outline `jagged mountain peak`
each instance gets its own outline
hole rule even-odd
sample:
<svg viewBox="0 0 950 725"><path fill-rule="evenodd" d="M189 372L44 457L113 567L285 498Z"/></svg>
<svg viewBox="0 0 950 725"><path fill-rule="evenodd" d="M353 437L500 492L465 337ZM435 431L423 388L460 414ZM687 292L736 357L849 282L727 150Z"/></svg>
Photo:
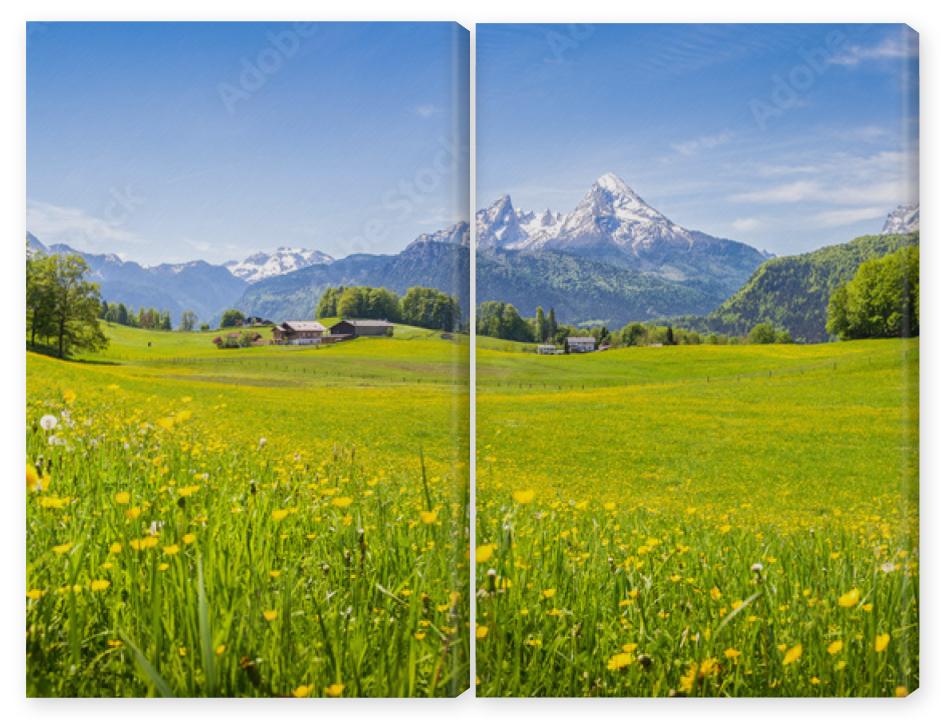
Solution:
<svg viewBox="0 0 950 725"><path fill-rule="evenodd" d="M905 234L919 231L919 204L903 205L899 206L888 215L882 230L882 234Z"/></svg>

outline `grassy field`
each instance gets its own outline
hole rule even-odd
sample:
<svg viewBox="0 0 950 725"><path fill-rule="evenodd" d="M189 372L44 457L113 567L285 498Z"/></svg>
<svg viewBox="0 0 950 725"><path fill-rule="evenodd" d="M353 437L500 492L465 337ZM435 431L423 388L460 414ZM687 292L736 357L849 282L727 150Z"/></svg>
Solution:
<svg viewBox="0 0 950 725"><path fill-rule="evenodd" d="M468 338L399 326L393 339L361 339L322 349L267 346L219 352L210 342L216 333L163 333L106 325L110 348L83 361L67 362L27 353L27 692L34 696L242 695L247 696L451 696L465 689L468 679L468 415Z"/></svg>
<svg viewBox="0 0 950 725"><path fill-rule="evenodd" d="M917 340L868 341L806 346L703 346L625 349L587 355L541 356L520 352L522 346L479 340L477 353L478 469L476 544L478 606L476 626L478 693L484 696L900 696L918 684Z"/></svg>

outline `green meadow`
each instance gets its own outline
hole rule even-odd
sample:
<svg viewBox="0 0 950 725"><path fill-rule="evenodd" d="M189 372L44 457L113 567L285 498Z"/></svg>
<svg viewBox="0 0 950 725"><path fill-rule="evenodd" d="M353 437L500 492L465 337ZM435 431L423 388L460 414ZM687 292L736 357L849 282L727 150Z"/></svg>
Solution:
<svg viewBox="0 0 950 725"><path fill-rule="evenodd" d="M270 346L218 351L211 341L220 332L176 333L103 325L111 343L105 351L73 362L27 353L27 689L32 696L451 696L466 688L468 679L467 450L468 340L464 337L399 326L392 338L354 340L321 349Z"/></svg>
<svg viewBox="0 0 950 725"><path fill-rule="evenodd" d="M917 686L918 340L883 340L813 345L758 345L627 348L583 355L538 356L517 344L479 339L477 353L477 589L477 673L480 695L565 696L903 695Z"/></svg>

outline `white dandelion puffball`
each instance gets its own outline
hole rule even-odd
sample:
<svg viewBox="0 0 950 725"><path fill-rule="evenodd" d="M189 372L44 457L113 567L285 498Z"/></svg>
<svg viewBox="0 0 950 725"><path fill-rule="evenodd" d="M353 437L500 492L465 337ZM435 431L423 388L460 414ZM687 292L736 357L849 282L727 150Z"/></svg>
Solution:
<svg viewBox="0 0 950 725"><path fill-rule="evenodd" d="M41 417L40 422L40 427L47 431L55 429L58 423L58 422L55 416L48 414Z"/></svg>

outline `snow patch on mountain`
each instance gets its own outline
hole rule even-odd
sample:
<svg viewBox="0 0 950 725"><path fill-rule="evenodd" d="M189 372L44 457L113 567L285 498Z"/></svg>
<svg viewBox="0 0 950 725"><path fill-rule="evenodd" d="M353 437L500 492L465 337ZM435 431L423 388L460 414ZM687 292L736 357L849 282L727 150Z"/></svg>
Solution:
<svg viewBox="0 0 950 725"><path fill-rule="evenodd" d="M249 283L253 283L267 278L285 274L299 269L317 264L328 264L334 260L331 256L319 251L293 247L280 247L273 253L261 252L251 255L241 262L233 261L225 264L228 270L235 276Z"/></svg>
<svg viewBox="0 0 950 725"><path fill-rule="evenodd" d="M905 234L919 231L919 204L915 205L902 205L898 207L888 215L882 230L882 234Z"/></svg>

